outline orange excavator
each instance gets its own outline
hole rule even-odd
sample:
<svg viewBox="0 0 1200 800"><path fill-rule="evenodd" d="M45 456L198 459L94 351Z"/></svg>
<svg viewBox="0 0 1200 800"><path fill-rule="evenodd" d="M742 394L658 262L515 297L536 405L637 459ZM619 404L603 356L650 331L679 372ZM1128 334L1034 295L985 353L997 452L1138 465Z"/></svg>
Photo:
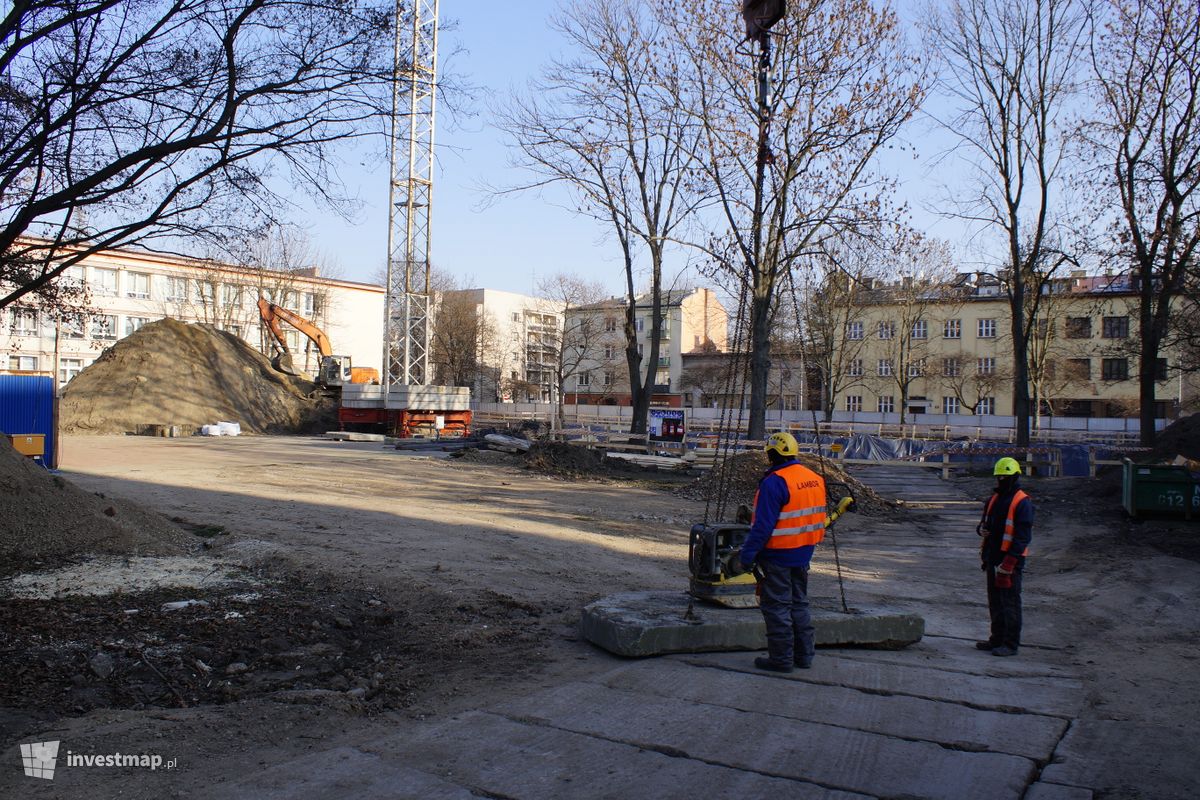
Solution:
<svg viewBox="0 0 1200 800"><path fill-rule="evenodd" d="M379 382L379 371L373 368L353 367L349 356L334 355L329 338L320 328L307 319L291 311L260 298L257 303L263 325L271 334L273 347L276 353L271 362L279 371L292 375L300 374L294 365L291 353L279 323L285 322L304 334L318 349L321 359L317 382L326 386L340 386L346 383L366 384Z"/></svg>

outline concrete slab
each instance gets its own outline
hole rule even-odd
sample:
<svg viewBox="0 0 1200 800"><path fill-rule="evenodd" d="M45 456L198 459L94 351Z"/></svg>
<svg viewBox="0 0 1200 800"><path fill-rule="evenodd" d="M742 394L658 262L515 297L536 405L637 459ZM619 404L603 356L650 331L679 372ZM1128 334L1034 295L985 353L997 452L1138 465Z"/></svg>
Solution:
<svg viewBox="0 0 1200 800"><path fill-rule="evenodd" d="M274 766L240 780L209 787L193 795L201 800L216 800L220 798L255 798L259 800L289 800L300 797L310 800L342 800L348 797L368 799L378 798L418 797L431 800L477 800L477 795L463 787L372 753L349 747L339 747Z"/></svg>
<svg viewBox="0 0 1200 800"><path fill-rule="evenodd" d="M595 736L516 720L488 712L471 712L417 738L402 735L363 747L409 764L418 764L446 781L469 788L477 796L537 800L568 797L572 800L626 800L630 798L799 797L815 800L868 800L861 794L842 791L779 775L731 768L688 758L686 754L647 742L626 742L602 732ZM719 728L707 727L700 734L716 742L725 739ZM400 793L392 796L415 797L420 794Z"/></svg>
<svg viewBox="0 0 1200 800"><path fill-rule="evenodd" d="M780 683L765 673L755 675L729 670L706 670L665 658L648 669L642 661L603 675L596 682L608 688L640 693L660 699L676 698L691 703L717 705L749 712L769 711L773 715L921 741L935 742L949 748L979 752L999 752L1048 762L1068 723L1064 719L1034 714L1018 714L974 709L961 704L899 695L885 695L827 683L804 688L808 675L837 680L836 665L828 659L818 658L809 672L797 673L797 702L780 703Z"/></svg>
<svg viewBox="0 0 1200 800"><path fill-rule="evenodd" d="M1085 693L1082 682L1071 679L1036 677L980 677L966 672L900 664L879 664L829 653L818 653L817 660L829 662L831 669L827 671L807 670L779 676L783 679L851 687L882 694L904 695L960 703L974 708L1008 712L1031 713L1068 718L1074 716L1084 703ZM746 655L712 653L674 656L676 660L699 666L708 666L761 675Z"/></svg>
<svg viewBox="0 0 1200 800"><path fill-rule="evenodd" d="M1200 786L1200 743L1192 730L1177 730L1165 727L1112 720L1075 720L1055 753L1054 761L1044 769L1041 777L1043 781L1088 788L1105 797L1150 797L1140 787L1147 782L1155 787L1155 797L1186 798L1195 797Z"/></svg>
<svg viewBox="0 0 1200 800"><path fill-rule="evenodd" d="M361 442L376 442L383 443L386 437L382 434L377 434L343 431L330 431L325 433L325 439L336 441Z"/></svg>
<svg viewBox="0 0 1200 800"><path fill-rule="evenodd" d="M666 654L766 649L765 630L761 612L757 609L736 609L720 608L695 601L683 592L638 592L613 595L588 605L583 610L580 627L584 639L621 656L642 657ZM925 622L920 616L883 609L852 610L850 614L814 605L813 616L818 646L855 645L901 648L920 640Z"/></svg>
<svg viewBox="0 0 1200 800"><path fill-rule="evenodd" d="M1090 790L1078 787L1073 787L1050 783L1038 782L1029 787L1021 800L1093 800L1095 794Z"/></svg>
<svg viewBox="0 0 1200 800"><path fill-rule="evenodd" d="M1009 755L955 750L931 742L915 741L779 716L774 711L808 703L822 688L773 678L777 688L772 702L757 713L707 703L687 703L590 684L574 684L543 691L500 708L532 723L675 753L682 759L802 780L826 787L884 797L915 797L950 800L1009 800L1020 796L1037 773L1033 760ZM642 792L639 796L692 797L696 794L678 788L666 794ZM703 796L733 796L708 787Z"/></svg>

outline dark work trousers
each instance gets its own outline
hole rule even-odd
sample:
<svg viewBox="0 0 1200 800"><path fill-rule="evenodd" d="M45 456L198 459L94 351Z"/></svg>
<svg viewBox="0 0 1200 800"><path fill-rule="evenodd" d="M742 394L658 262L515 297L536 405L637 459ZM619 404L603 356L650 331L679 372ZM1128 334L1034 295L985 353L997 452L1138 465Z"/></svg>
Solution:
<svg viewBox="0 0 1200 800"><path fill-rule="evenodd" d="M1012 574L1013 584L1011 588L998 588L995 584L995 567L989 567L986 571L987 596L991 622L991 634L989 640L994 646L1005 645L1015 650L1019 648L1022 622L1021 594L1023 565L1017 565Z"/></svg>
<svg viewBox="0 0 1200 800"><path fill-rule="evenodd" d="M758 562L763 574L761 589L760 606L765 620L769 659L777 664L788 664L811 661L815 652L814 631L811 620L807 591L808 570L804 568L782 566L761 558Z"/></svg>

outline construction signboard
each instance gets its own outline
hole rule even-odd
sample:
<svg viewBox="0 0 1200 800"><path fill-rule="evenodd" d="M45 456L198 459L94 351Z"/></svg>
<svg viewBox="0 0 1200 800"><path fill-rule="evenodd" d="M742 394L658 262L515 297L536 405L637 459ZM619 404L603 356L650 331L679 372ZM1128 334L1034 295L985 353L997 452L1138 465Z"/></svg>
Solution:
<svg viewBox="0 0 1200 800"><path fill-rule="evenodd" d="M649 437L651 441L670 442L683 442L686 428L685 419L684 409L653 408L649 412Z"/></svg>

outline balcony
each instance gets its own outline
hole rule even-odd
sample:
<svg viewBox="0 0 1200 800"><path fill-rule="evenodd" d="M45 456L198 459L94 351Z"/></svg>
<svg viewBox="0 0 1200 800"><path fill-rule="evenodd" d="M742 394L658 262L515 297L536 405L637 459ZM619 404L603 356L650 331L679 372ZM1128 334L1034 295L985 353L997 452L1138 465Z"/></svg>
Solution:
<svg viewBox="0 0 1200 800"><path fill-rule="evenodd" d="M663 394L671 392L671 384L669 381L666 383L657 383L652 385L652 394Z"/></svg>

